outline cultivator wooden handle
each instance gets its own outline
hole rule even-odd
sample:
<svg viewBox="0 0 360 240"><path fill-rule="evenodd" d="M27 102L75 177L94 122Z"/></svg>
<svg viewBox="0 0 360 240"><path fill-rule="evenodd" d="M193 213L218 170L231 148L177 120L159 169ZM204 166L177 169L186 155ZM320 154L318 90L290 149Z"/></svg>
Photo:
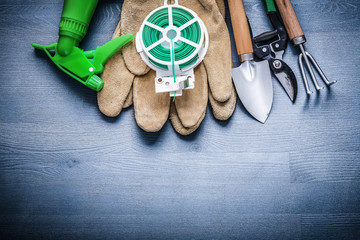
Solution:
<svg viewBox="0 0 360 240"><path fill-rule="evenodd" d="M313 65L327 86L333 85L336 81L330 82L325 75L311 54L305 50L304 43L307 42L297 17L290 1L291 0L275 0L280 13L283 20L288 34L290 39L295 46L299 46L301 52L299 56L299 63L305 86L307 94L311 94L312 92L309 87L308 80L305 72L304 61L317 91L324 88L320 86L317 80L311 65Z"/></svg>
<svg viewBox="0 0 360 240"><path fill-rule="evenodd" d="M238 54L241 59L241 55L251 53L253 53L253 49L251 37L248 23L243 3L243 0L228 0L228 1L233 29L234 36L236 44Z"/></svg>
<svg viewBox="0 0 360 240"><path fill-rule="evenodd" d="M285 25L288 34L291 41L292 40L300 36L304 36L304 34L297 17L290 0L275 0L280 13Z"/></svg>

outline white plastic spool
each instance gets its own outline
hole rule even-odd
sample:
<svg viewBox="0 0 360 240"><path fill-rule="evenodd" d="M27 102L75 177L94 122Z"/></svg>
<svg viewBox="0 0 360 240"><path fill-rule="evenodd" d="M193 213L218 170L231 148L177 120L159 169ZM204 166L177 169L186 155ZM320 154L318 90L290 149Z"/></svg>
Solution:
<svg viewBox="0 0 360 240"><path fill-rule="evenodd" d="M195 81L194 68L201 63L205 56L209 46L209 35L204 23L195 12L178 4L178 0L175 0L175 4L169 5L167 0L164 0L164 6L158 8L152 11L145 19L136 37L136 47L144 62L152 69L156 71L155 88L156 93L166 92L170 92L170 96L182 96L182 89L193 89L195 86ZM174 61L174 69L172 67L174 58L172 49L170 53L170 61L163 61L153 56L150 52L150 50L161 44L170 48L172 48L171 40L168 35L174 35L176 32L176 36L172 39L174 43L179 42L183 42L194 47L195 51L185 58L179 61ZM180 8L191 14L194 18L180 26L174 26L172 12L173 7ZM199 43L192 42L181 35L181 31L195 23L198 23L200 27L201 31ZM158 11L163 9L167 9L168 13L169 26L162 28L148 21L150 17ZM145 26L150 27L160 32L162 37L157 41L146 48L143 41L143 31ZM180 69L180 65L181 65L193 59L197 54L197 61L190 65ZM167 69L162 68L154 64L153 62L167 66ZM175 73L175 82L174 79L174 71Z"/></svg>

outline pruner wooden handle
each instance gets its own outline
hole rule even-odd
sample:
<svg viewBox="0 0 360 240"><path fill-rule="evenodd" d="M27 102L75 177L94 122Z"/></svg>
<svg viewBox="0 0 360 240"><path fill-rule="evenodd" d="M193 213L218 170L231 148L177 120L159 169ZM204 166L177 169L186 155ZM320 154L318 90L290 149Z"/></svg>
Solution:
<svg viewBox="0 0 360 240"><path fill-rule="evenodd" d="M248 23L243 3L243 0L228 0L228 3L230 11L231 19L233 30L235 40L238 54L240 56L244 54L251 53L253 53L253 49L251 37Z"/></svg>
<svg viewBox="0 0 360 240"><path fill-rule="evenodd" d="M301 27L290 0L275 0L280 13L285 25L287 32L291 41L293 39L304 35L303 31Z"/></svg>

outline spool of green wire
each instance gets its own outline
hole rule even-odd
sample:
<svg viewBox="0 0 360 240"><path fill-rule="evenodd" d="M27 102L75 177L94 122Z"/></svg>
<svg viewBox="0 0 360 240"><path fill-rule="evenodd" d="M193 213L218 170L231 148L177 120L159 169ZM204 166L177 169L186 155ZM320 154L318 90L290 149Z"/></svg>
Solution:
<svg viewBox="0 0 360 240"><path fill-rule="evenodd" d="M174 0L174 4L167 4L168 0L164 0L164 6L153 10L145 19L136 37L136 48L142 59L149 67L156 71L155 83L155 89L156 93L169 92L171 97L182 96L182 90L194 89L195 85L195 78L194 69L205 57L209 44L209 36L205 25L195 12L178 4L178 0Z"/></svg>
<svg viewBox="0 0 360 240"><path fill-rule="evenodd" d="M195 52L197 48L192 45L199 45L202 38L201 34L204 34L198 22L194 21L193 23L181 30L181 37L195 44L190 45L189 43L179 40L173 42L174 52L174 59L175 63L185 59ZM169 62L169 65L174 63L171 58L171 45L164 41L162 43L157 45L149 51L152 58L149 59L153 64L163 69L167 70L169 69L168 65L161 64L155 60L166 62ZM184 8L177 7L171 7L172 19L173 27L180 29L179 28L196 17ZM145 23L142 33L142 40L145 48L147 48L164 38L163 33L152 26L150 26ZM153 13L148 19L147 22L164 29L169 27L169 8L161 8ZM186 62L178 65L181 68L185 68L196 63L198 59L198 53L193 58ZM166 34L168 39L172 39L176 38L177 32L170 29Z"/></svg>

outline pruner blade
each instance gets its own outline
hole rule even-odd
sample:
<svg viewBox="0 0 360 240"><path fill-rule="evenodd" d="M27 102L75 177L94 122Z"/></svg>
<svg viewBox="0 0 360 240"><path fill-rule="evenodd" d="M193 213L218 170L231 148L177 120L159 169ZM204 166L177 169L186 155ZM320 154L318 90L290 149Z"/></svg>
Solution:
<svg viewBox="0 0 360 240"><path fill-rule="evenodd" d="M297 83L295 75L289 66L283 61L279 59L269 59L269 64L272 71L286 92L292 102L294 103L296 99L297 93Z"/></svg>

